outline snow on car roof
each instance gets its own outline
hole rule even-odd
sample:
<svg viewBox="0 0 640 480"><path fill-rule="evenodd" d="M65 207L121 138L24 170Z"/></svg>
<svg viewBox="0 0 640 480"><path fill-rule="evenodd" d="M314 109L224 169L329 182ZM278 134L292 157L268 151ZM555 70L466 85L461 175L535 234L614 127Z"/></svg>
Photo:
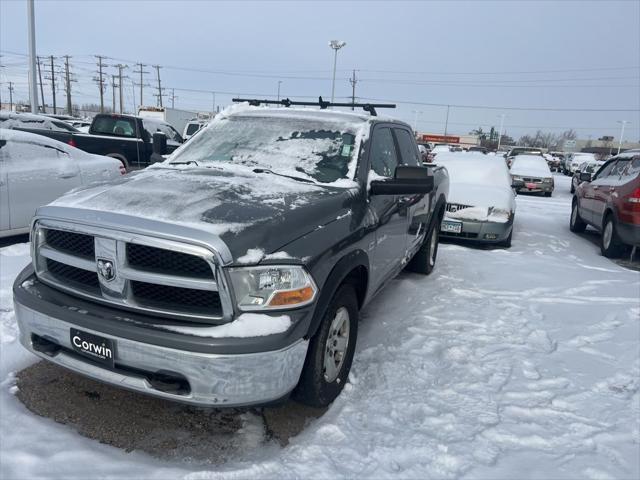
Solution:
<svg viewBox="0 0 640 480"><path fill-rule="evenodd" d="M65 152L71 155L79 156L90 155L85 152L62 142L37 134L22 131L3 128L0 128L0 139L12 142L16 142L40 145L46 147L54 148Z"/></svg>
<svg viewBox="0 0 640 480"><path fill-rule="evenodd" d="M516 207L513 203L513 193L511 187L511 179L505 162L502 157L490 156L475 152L455 152L447 153L439 153L435 160L437 164L445 166L450 175L450 183L449 202L475 206L495 207L512 210Z"/></svg>
<svg viewBox="0 0 640 480"><path fill-rule="evenodd" d="M553 176L544 157L536 155L519 155L514 158L510 171L512 175L522 175L546 178Z"/></svg>

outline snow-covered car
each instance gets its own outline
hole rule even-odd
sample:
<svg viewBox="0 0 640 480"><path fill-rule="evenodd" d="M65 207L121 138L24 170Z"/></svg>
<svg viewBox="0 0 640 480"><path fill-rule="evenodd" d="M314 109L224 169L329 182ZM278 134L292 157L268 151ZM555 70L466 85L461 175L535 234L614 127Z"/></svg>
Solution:
<svg viewBox="0 0 640 480"><path fill-rule="evenodd" d="M446 144L436 144L431 150L428 154L428 162L434 162L437 155L443 153L449 153L452 151L452 147L450 145Z"/></svg>
<svg viewBox="0 0 640 480"><path fill-rule="evenodd" d="M565 162L565 175L573 175L581 164L585 162L596 162L597 158L594 154L590 153L577 152L571 154L569 158Z"/></svg>
<svg viewBox="0 0 640 480"><path fill-rule="evenodd" d="M31 221L37 208L51 202L70 190L96 181L116 179L125 173L120 162L111 158L89 154L68 145L40 135L14 130L0 129L0 237L4 237L28 232Z"/></svg>
<svg viewBox="0 0 640 480"><path fill-rule="evenodd" d="M588 161L582 163L574 173L572 177L570 191L572 194L584 180L582 179L587 178L582 174L588 173L591 177L606 163L602 161Z"/></svg>
<svg viewBox="0 0 640 480"><path fill-rule="evenodd" d="M554 182L552 173L544 157L540 155L534 155L522 154L515 157L510 168L513 183L517 192L542 193L546 196L550 197L554 189Z"/></svg>
<svg viewBox="0 0 640 480"><path fill-rule="evenodd" d="M542 156L542 152L540 149L531 147L512 147L509 151L505 156L506 162L510 168L515 158L520 155L531 155Z"/></svg>
<svg viewBox="0 0 640 480"><path fill-rule="evenodd" d="M44 135L59 141L65 141L72 134L78 132L78 130L65 121L45 115L38 115L27 113L0 112L0 128L5 129L14 129Z"/></svg>
<svg viewBox="0 0 640 480"><path fill-rule="evenodd" d="M509 173L502 156L488 156L481 153L445 153L438 156L436 164L445 166L450 176L449 196L445 215L441 224L441 236L495 244L510 247L513 233L513 224L516 208L515 197Z"/></svg>
<svg viewBox="0 0 640 480"><path fill-rule="evenodd" d="M560 167L561 162L559 157L557 157L549 153L544 153L543 156L547 162L548 165L551 171L557 171Z"/></svg>

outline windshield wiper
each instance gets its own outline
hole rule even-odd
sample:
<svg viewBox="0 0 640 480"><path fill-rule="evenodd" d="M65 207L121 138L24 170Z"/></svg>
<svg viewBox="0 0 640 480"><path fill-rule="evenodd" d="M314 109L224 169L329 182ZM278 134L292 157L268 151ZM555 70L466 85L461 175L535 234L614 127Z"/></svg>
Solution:
<svg viewBox="0 0 640 480"><path fill-rule="evenodd" d="M283 177L289 178L295 180L304 182L309 183L315 183L314 181L306 178L288 175L275 172L269 169L261 168L256 168L252 170L255 173L267 173Z"/></svg>
<svg viewBox="0 0 640 480"><path fill-rule="evenodd" d="M175 162L170 162L169 165L187 165L194 164L195 166L199 166L197 162L192 160L188 160L190 161L186 161L180 162L181 161Z"/></svg>

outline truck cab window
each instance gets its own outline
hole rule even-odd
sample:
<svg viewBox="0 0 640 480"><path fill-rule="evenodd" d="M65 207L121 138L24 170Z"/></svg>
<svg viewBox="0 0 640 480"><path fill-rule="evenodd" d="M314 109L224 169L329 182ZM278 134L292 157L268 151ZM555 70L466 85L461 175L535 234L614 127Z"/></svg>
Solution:
<svg viewBox="0 0 640 480"><path fill-rule="evenodd" d="M372 142L370 158L371 158L371 168L378 176L393 178L398 162L396 150L391 130L390 128L379 128L374 131Z"/></svg>

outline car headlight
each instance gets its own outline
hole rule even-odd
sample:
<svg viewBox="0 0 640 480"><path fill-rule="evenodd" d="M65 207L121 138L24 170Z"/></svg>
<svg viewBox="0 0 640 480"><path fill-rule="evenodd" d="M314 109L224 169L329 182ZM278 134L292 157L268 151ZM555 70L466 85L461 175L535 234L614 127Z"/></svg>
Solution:
<svg viewBox="0 0 640 480"><path fill-rule="evenodd" d="M311 276L302 266L290 265L271 265L265 266L234 268L229 270L230 277L234 290L237 305L239 309L245 311L275 309L290 309L310 304L315 299L317 288Z"/></svg>
<svg viewBox="0 0 640 480"><path fill-rule="evenodd" d="M511 216L511 211L506 209L491 207L489 210L488 221L493 222L504 223L508 222Z"/></svg>
<svg viewBox="0 0 640 480"><path fill-rule="evenodd" d="M522 182L523 180L524 179L520 176L512 176L512 181L517 182Z"/></svg>
<svg viewBox="0 0 640 480"><path fill-rule="evenodd" d="M551 178L544 178L543 181L543 183L551 184L553 183L553 179Z"/></svg>

